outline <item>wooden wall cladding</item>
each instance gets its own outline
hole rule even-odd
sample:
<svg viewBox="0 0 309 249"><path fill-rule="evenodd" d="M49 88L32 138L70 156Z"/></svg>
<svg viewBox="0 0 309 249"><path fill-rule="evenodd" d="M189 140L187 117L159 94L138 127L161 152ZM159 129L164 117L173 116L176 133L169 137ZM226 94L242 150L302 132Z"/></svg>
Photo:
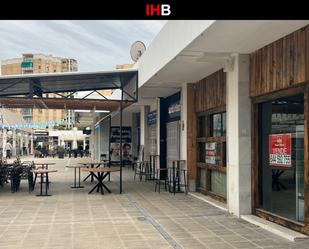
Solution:
<svg viewBox="0 0 309 249"><path fill-rule="evenodd" d="M254 97L290 87L305 82L309 77L308 64L309 55L305 54L309 52L309 26L307 26L290 34L250 54L250 96Z"/></svg>
<svg viewBox="0 0 309 249"><path fill-rule="evenodd" d="M194 102L195 97L194 84L188 84L187 89L187 159L188 175L188 179L191 180L195 180L197 176L196 161L197 163L197 145L196 141L197 131L197 123L196 118L197 120L195 109L195 100Z"/></svg>
<svg viewBox="0 0 309 249"><path fill-rule="evenodd" d="M203 112L213 108L221 107L226 105L226 73L223 72L223 70L220 70L203 79L195 84L195 112Z"/></svg>

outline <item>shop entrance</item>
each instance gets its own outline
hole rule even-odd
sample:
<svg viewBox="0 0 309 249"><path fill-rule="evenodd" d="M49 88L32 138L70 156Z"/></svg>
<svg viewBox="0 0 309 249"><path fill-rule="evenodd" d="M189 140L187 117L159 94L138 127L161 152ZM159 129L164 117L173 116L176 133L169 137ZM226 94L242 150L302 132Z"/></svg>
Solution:
<svg viewBox="0 0 309 249"><path fill-rule="evenodd" d="M167 134L166 138L167 146L167 161L174 160L179 160L180 158L180 121L176 121L168 123L167 124Z"/></svg>
<svg viewBox="0 0 309 249"><path fill-rule="evenodd" d="M259 179L259 195L260 207L267 211L291 220L304 223L304 94L299 94L293 96L281 98L259 104L259 152L259 163L258 167Z"/></svg>

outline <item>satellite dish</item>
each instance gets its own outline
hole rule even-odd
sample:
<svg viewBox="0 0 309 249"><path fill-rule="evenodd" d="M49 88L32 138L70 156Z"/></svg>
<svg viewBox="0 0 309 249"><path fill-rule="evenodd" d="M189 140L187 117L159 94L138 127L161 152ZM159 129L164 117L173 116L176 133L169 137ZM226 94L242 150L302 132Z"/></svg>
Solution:
<svg viewBox="0 0 309 249"><path fill-rule="evenodd" d="M145 51L146 49L146 47L144 43L140 41L137 41L133 43L130 50L131 57L134 62L136 62L141 56Z"/></svg>

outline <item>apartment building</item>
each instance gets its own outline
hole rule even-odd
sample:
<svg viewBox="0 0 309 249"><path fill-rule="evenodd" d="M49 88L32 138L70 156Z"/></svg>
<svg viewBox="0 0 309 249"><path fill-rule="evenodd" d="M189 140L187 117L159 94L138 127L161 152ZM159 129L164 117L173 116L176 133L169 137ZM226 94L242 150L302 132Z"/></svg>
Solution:
<svg viewBox="0 0 309 249"><path fill-rule="evenodd" d="M49 73L66 72L72 72L78 70L78 65L76 60L71 58L65 58L55 57L51 55L39 54L28 53L24 53L21 58L16 58L4 60L1 63L1 75L31 74ZM39 122L52 121L64 119L66 120L66 127L71 128L74 121L74 110L57 110L41 109L23 108L19 110L18 109L14 109L21 112L26 122L30 123L33 122ZM59 95L53 94L48 97L60 97Z"/></svg>

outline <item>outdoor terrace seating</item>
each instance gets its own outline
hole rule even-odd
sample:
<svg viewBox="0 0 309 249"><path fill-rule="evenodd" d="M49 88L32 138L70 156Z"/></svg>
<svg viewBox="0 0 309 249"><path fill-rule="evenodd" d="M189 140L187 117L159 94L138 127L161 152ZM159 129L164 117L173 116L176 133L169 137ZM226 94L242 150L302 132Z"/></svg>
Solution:
<svg viewBox="0 0 309 249"><path fill-rule="evenodd" d="M12 163L8 163L5 161L1 161L0 164L0 186L2 187L10 182L11 186L11 192L13 193L18 191L19 189L21 180L28 180L29 192L33 189L33 175L30 171L35 167L33 163L34 162L22 162L18 159Z"/></svg>

